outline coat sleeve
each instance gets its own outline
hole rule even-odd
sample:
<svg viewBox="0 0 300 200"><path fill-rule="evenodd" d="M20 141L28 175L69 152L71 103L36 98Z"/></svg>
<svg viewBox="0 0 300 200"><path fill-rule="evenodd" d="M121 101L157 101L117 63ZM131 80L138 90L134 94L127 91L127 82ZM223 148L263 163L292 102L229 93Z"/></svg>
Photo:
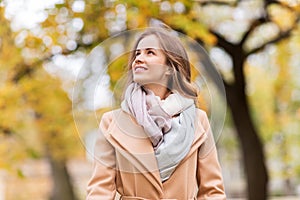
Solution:
<svg viewBox="0 0 300 200"><path fill-rule="evenodd" d="M110 200L114 200L116 193L116 183L115 185L116 170L115 151L112 145L108 142L103 133L107 126L108 128L108 122L104 115L100 123L100 129L98 137L95 146L94 163L94 168L93 173L88 183L87 188L87 195L86 200L97 200L101 199Z"/></svg>
<svg viewBox="0 0 300 200"><path fill-rule="evenodd" d="M215 143L208 119L206 114L202 110L201 122L204 128L207 135L207 139L205 141L200 147L198 152L197 175L197 179L199 187L197 198L199 200L209 199L210 200L222 200L226 199L224 188L223 181L220 164L219 165L218 158Z"/></svg>

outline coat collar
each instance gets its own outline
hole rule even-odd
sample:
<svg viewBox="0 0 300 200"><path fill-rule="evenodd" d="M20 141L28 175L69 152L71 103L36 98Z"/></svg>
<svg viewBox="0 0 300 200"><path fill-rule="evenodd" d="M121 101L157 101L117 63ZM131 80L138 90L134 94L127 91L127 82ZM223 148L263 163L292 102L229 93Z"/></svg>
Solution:
<svg viewBox="0 0 300 200"><path fill-rule="evenodd" d="M147 136L142 126L138 125L135 119L130 115L119 109L112 112L112 119L110 124L106 131L104 131L104 135L117 151L125 157L130 163L119 167L121 171L133 172L137 173L138 172L143 174L156 189L162 193L162 184L154 152L153 147L150 140ZM204 141L206 137L205 131L201 124L200 119L199 121L196 116L196 125L195 138L193 144L189 153L184 160L188 159L190 155L194 153ZM132 169L131 165L132 165L136 168Z"/></svg>

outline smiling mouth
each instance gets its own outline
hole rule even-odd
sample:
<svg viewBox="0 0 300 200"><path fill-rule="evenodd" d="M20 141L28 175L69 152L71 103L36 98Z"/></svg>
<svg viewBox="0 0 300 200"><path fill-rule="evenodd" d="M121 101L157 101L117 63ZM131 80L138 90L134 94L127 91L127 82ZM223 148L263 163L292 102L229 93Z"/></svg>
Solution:
<svg viewBox="0 0 300 200"><path fill-rule="evenodd" d="M148 70L146 67L138 66L137 66L134 68L134 72L140 72Z"/></svg>

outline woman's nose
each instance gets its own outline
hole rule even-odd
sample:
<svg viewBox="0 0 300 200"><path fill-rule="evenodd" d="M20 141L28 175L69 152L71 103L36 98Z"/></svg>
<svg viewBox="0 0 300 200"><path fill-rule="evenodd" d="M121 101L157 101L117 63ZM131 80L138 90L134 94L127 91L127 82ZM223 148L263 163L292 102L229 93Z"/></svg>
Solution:
<svg viewBox="0 0 300 200"><path fill-rule="evenodd" d="M135 63L143 63L144 61L144 56L142 54L138 54L140 55L137 55L135 59Z"/></svg>

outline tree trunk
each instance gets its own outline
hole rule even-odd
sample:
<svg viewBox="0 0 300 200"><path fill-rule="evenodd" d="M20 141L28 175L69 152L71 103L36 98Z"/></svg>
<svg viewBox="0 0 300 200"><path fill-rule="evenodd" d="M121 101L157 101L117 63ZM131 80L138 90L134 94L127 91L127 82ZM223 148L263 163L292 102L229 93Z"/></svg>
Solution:
<svg viewBox="0 0 300 200"><path fill-rule="evenodd" d="M257 134L251 119L250 113L248 108L247 100L245 92L237 89L227 93L228 104L231 110L233 119L241 145L244 162L244 167L247 178L247 182L248 200L265 200L267 197L267 188L268 178L263 149L263 147Z"/></svg>
<svg viewBox="0 0 300 200"><path fill-rule="evenodd" d="M247 179L247 184L248 200L265 200L267 196L267 189L268 179L267 168L266 170L263 148L257 133L252 122L245 92L245 80L243 66L246 58L243 52L242 44L238 45L235 45L228 42L222 37L217 35L219 44L231 57L233 62L233 70L235 81L231 86L224 81L225 86L227 102L231 111L233 120L237 131L243 157L244 168ZM204 57L201 61L205 68L208 74L215 83L217 88L220 90L220 94L223 94L221 85L224 83L220 81L218 73L211 61L204 56ZM192 47L197 51L203 55L207 54L201 49Z"/></svg>
<svg viewBox="0 0 300 200"><path fill-rule="evenodd" d="M67 170L66 163L65 161L60 161L56 160L50 155L48 158L50 163L52 176L53 184L52 192L51 193L50 200L75 200L77 199L73 190L72 184L71 183L69 174Z"/></svg>

